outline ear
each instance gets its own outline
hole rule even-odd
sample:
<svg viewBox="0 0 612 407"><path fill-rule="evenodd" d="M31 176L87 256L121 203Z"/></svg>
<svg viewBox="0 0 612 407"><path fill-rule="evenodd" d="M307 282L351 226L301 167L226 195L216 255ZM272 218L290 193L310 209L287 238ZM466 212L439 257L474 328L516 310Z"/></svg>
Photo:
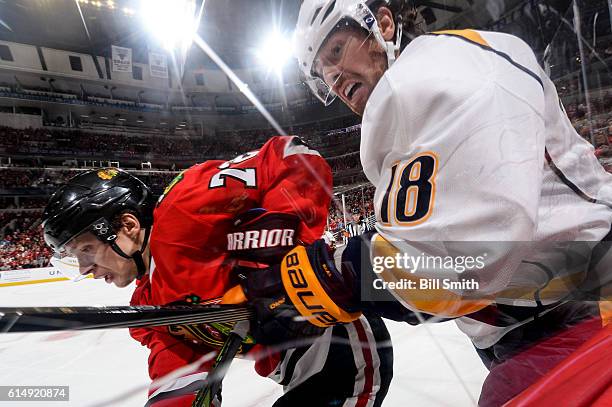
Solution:
<svg viewBox="0 0 612 407"><path fill-rule="evenodd" d="M121 215L121 227L124 232L131 238L136 239L140 232L141 226L136 216L130 213L125 213Z"/></svg>
<svg viewBox="0 0 612 407"><path fill-rule="evenodd" d="M391 10L385 6L379 8L376 15L380 31L385 41L392 41L395 34L396 27Z"/></svg>

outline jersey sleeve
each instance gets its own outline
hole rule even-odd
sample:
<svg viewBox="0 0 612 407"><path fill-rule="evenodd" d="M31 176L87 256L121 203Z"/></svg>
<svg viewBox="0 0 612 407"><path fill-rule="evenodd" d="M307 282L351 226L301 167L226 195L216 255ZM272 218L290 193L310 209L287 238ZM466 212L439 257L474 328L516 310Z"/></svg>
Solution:
<svg viewBox="0 0 612 407"><path fill-rule="evenodd" d="M374 148L375 152L365 151L364 169L369 178L376 180L377 236L372 247L372 259L399 254L415 259L482 256L482 265L466 271L449 270L432 261L432 265L421 264L410 272L404 267L390 267L381 274L386 280L395 281L405 278L417 282L422 278L432 277L454 281L475 281L479 284L468 289L398 289L393 292L407 307L443 316L462 315L486 306L494 296L505 288L522 256L522 242L533 240L535 236L545 153L543 107L543 90L539 81L496 55L484 55L480 46L466 52L465 65L435 67L412 79L402 79L395 75L385 75L373 94L363 120L362 131L367 137L361 151ZM435 58L435 50L423 51L433 53L422 58ZM479 298L472 302L461 302L467 297ZM427 40L419 44L424 48Z"/></svg>
<svg viewBox="0 0 612 407"><path fill-rule="evenodd" d="M210 361L200 364L202 357L208 353L164 332L149 328L130 329L132 337L150 349L148 361L149 375L152 380L149 390L148 400L151 406L159 407L167 405L190 407L196 392L204 386L205 380L211 367ZM184 369L192 363L194 369L188 369L183 375L180 369ZM172 380L164 380L165 376L173 374Z"/></svg>
<svg viewBox="0 0 612 407"><path fill-rule="evenodd" d="M262 169L266 177L266 183L262 193L261 206L268 210L295 214L300 218L301 223L298 233L298 239L307 244L312 243L323 235L332 194L332 175L330 167L317 151L310 149L299 137L280 137L271 144L262 161Z"/></svg>
<svg viewBox="0 0 612 407"><path fill-rule="evenodd" d="M172 335L164 327L151 327L149 328L130 328L130 335L144 346L150 350L148 361L148 371L152 382L149 388L147 405L157 407L173 406L190 407L197 391L202 388L208 372L212 365L212 361L202 361L202 356L213 350L201 346L197 346ZM131 301L131 305L141 305L149 303L149 286L148 281L144 280L136 289ZM191 364L193 369L184 369ZM166 377L174 372L172 378ZM184 372L177 370L183 367Z"/></svg>

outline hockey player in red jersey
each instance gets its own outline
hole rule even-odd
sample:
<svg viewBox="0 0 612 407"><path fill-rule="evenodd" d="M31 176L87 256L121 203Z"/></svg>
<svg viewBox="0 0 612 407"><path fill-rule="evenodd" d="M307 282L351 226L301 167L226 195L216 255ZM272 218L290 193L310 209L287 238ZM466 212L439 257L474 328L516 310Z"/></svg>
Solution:
<svg viewBox="0 0 612 407"><path fill-rule="evenodd" d="M275 264L297 244L311 244L323 234L331 193L331 172L324 160L295 137L275 137L259 150L247 153L227 162L211 161L191 167L175 178L157 202L152 224L148 212L151 205L150 192L129 174L115 170L94 171L78 176L53 195L45 213L45 234L47 242L58 251L64 249L78 258L82 274L90 273L120 286L139 278L131 304L196 304L217 303L245 274L255 276L259 267ZM284 385L285 393L274 406L328 406L336 405L379 406L387 391L392 373L392 353L386 328L379 317L362 317L351 323L324 329L303 321L294 321L293 307L277 299L276 303L262 302L253 304L257 308L275 307L286 310L287 317L252 325L251 332L259 343L286 343L280 353L270 353L250 336L243 342L241 353L258 358L255 368L260 375L267 376ZM208 361L198 366L204 356L222 346L232 326L222 323L131 329L132 336L150 349L149 372L153 381L147 406L190 406L194 395L204 384L212 362ZM171 380L159 380L188 364L193 369ZM266 288L267 280L261 280L256 289ZM112 198L107 194L118 189ZM139 191L130 197L129 190Z"/></svg>

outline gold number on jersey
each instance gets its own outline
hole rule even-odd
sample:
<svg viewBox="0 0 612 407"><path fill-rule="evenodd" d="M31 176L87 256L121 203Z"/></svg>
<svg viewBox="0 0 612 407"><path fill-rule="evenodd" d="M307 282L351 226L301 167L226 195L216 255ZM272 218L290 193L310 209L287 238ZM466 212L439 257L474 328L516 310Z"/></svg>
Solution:
<svg viewBox="0 0 612 407"><path fill-rule="evenodd" d="M380 218L383 224L390 225L390 216L394 218L394 224L406 226L418 224L427 219L432 212L435 195L435 179L438 161L436 155L432 152L425 152L413 157L409 162L400 162L392 166L390 183L383 198L380 210Z"/></svg>

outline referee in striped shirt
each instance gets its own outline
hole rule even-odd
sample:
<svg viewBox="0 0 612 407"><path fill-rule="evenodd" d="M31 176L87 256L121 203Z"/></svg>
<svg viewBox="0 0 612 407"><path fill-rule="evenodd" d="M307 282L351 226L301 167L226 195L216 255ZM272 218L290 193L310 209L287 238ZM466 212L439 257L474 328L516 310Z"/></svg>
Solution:
<svg viewBox="0 0 612 407"><path fill-rule="evenodd" d="M354 210L352 217L353 218L351 222L349 222L346 226L346 231L348 232L348 236L349 238L363 234L365 231L364 223L360 221L360 217L358 212Z"/></svg>

